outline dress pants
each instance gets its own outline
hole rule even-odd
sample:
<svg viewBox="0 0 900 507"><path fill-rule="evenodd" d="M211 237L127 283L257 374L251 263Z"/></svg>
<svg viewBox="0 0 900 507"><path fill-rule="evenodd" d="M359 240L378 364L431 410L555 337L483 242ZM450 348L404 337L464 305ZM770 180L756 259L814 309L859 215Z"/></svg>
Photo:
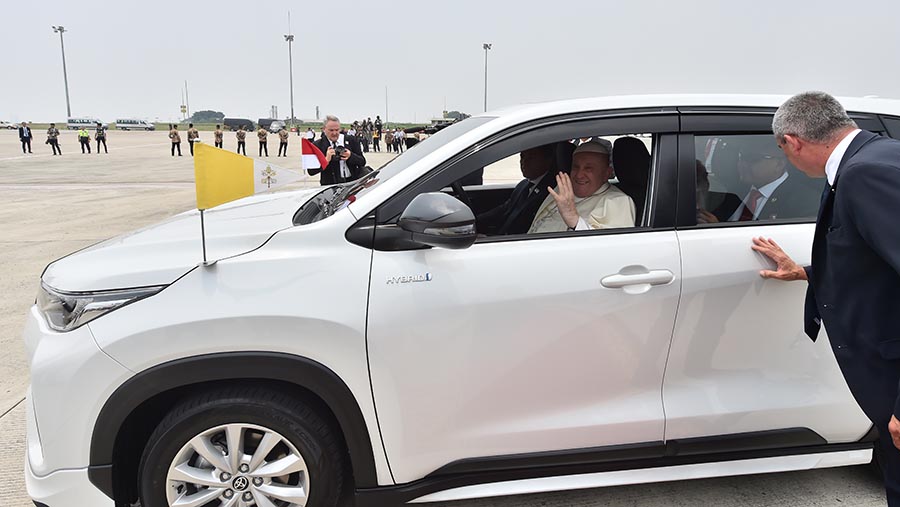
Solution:
<svg viewBox="0 0 900 507"><path fill-rule="evenodd" d="M105 153L108 153L108 151L106 143L105 138L100 138L96 140L97 145L96 147L96 151L99 155L100 151L100 147L101 143L102 143L104 150Z"/></svg>
<svg viewBox="0 0 900 507"><path fill-rule="evenodd" d="M57 139L50 139L49 142L53 151L54 156L55 155L60 155L62 154Z"/></svg>
<svg viewBox="0 0 900 507"><path fill-rule="evenodd" d="M259 141L259 156L263 156L263 151L265 151L265 156L268 157L267 142L263 141Z"/></svg>
<svg viewBox="0 0 900 507"><path fill-rule="evenodd" d="M21 140L23 153L31 153L31 138L26 138Z"/></svg>
<svg viewBox="0 0 900 507"><path fill-rule="evenodd" d="M88 138L83 138L80 140L81 144L82 153L91 153L91 148L90 139Z"/></svg>
<svg viewBox="0 0 900 507"><path fill-rule="evenodd" d="M182 144L179 142L173 142L172 144L171 153L173 157L175 155L176 147L178 152L178 156L182 156L180 145Z"/></svg>
<svg viewBox="0 0 900 507"><path fill-rule="evenodd" d="M224 147L223 146L223 142L219 141L215 141L214 143L215 147L220 148Z"/></svg>
<svg viewBox="0 0 900 507"><path fill-rule="evenodd" d="M193 145L195 141L191 140L188 141L191 155L192 157L194 154L194 150Z"/></svg>
<svg viewBox="0 0 900 507"><path fill-rule="evenodd" d="M246 155L246 142L244 141L238 141L237 152L240 154L243 150L243 155L247 156Z"/></svg>

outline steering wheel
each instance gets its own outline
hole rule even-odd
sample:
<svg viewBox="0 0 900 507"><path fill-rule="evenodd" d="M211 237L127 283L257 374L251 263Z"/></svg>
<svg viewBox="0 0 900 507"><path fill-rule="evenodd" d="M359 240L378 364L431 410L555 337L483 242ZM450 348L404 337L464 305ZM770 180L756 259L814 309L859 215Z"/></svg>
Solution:
<svg viewBox="0 0 900 507"><path fill-rule="evenodd" d="M459 181L456 181L450 185L456 195L456 197L468 207L474 211L471 200Z"/></svg>

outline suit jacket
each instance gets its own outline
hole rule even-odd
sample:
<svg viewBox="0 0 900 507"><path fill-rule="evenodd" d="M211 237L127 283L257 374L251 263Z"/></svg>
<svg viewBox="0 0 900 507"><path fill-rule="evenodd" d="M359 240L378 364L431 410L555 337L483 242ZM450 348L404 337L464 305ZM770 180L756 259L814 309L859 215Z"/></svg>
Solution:
<svg viewBox="0 0 900 507"><path fill-rule="evenodd" d="M19 127L18 130L20 141L24 141L26 139L31 139L32 135L30 127Z"/></svg>
<svg viewBox="0 0 900 507"><path fill-rule="evenodd" d="M477 217L477 228L479 233L503 235L508 234L525 234L530 227L538 208L549 193L547 188L555 186L556 171L549 171L536 186L531 190L531 183L528 179L524 179L517 184L510 196L504 203L484 213Z"/></svg>
<svg viewBox="0 0 900 507"><path fill-rule="evenodd" d="M859 405L883 434L892 413L900 418L900 327L895 320L900 306L900 228L897 224L897 206L900 201L900 142L862 130L851 142L840 164L834 184L823 191L812 249L812 264L807 270L809 281L806 311L806 331L813 340L819 331L819 318L826 324L832 348L847 382Z"/></svg>
<svg viewBox="0 0 900 507"><path fill-rule="evenodd" d="M323 186L348 181L352 181L361 177L366 173L365 168L366 160L362 153L359 141L353 136L344 134L344 146L352 152L346 162L351 174L349 178L343 178L340 173L340 166L338 157L333 157L331 161L325 169L309 169L308 172L311 175L322 173L320 182ZM325 154L332 143L326 138L321 138L315 141L316 146Z"/></svg>
<svg viewBox="0 0 900 507"><path fill-rule="evenodd" d="M818 208L819 192L799 179L806 177L801 174L789 174L788 178L778 186L766 201L762 209L757 216L757 220L801 218L816 217ZM721 204L711 212L722 222L727 222L743 204L742 198L734 194L728 193L723 196ZM711 196L716 193L710 192Z"/></svg>

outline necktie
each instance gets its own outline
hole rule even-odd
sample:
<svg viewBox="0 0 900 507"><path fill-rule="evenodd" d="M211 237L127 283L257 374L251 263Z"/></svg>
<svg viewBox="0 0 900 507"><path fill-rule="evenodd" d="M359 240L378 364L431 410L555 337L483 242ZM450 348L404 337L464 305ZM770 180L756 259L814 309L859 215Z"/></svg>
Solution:
<svg viewBox="0 0 900 507"><path fill-rule="evenodd" d="M755 188L752 188L749 194L747 200L744 204L742 212L739 221L753 221L759 199L763 196L759 190Z"/></svg>

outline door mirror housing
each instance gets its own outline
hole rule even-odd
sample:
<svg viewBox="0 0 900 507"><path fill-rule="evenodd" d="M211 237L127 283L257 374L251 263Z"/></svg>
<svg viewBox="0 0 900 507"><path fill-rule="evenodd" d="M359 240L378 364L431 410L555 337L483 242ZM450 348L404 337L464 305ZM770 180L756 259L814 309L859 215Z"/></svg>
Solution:
<svg viewBox="0 0 900 507"><path fill-rule="evenodd" d="M440 192L432 192L418 195L410 202L401 215L398 222L399 228L411 234L411 239L416 242L428 246L452 249L466 249L475 242L477 235L475 224L475 217L470 208L454 197Z"/></svg>

